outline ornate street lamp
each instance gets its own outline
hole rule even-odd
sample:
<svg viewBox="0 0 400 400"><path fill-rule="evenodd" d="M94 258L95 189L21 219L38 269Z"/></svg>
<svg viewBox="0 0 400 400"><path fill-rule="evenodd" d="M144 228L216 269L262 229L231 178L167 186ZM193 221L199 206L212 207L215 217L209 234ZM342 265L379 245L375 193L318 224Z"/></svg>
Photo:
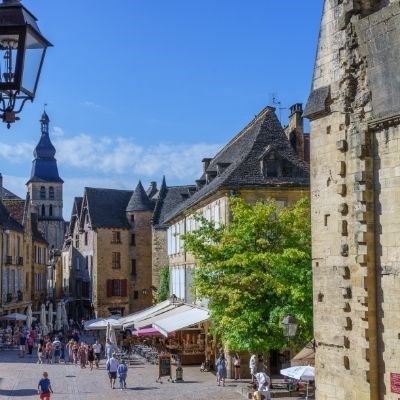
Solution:
<svg viewBox="0 0 400 400"><path fill-rule="evenodd" d="M283 330L283 334L287 339L288 352L289 362L289 367L290 365L291 356L291 352L290 339L292 338L296 335L298 327L298 325L296 319L290 315L286 315L283 319L281 323Z"/></svg>
<svg viewBox="0 0 400 400"><path fill-rule="evenodd" d="M283 335L288 338L288 340L296 335L297 329L298 329L298 325L296 319L290 315L286 315L288 316L285 316L281 323L282 325L283 331Z"/></svg>
<svg viewBox="0 0 400 400"><path fill-rule="evenodd" d="M38 27L36 17L27 10L20 2L20 0L4 0L0 7L0 113L3 122L7 123L7 127L20 118L16 116L21 112L26 101L34 99L43 63L47 48L53 45L41 34Z"/></svg>

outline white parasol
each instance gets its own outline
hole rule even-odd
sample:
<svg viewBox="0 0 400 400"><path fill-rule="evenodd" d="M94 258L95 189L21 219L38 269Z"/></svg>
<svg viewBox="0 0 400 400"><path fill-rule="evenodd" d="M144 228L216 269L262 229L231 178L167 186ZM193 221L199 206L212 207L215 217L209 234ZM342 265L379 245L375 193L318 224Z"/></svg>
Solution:
<svg viewBox="0 0 400 400"><path fill-rule="evenodd" d="M63 328L67 330L69 329L68 318L66 310L65 303L64 301L61 302L62 312L62 322Z"/></svg>
<svg viewBox="0 0 400 400"><path fill-rule="evenodd" d="M45 306L43 303L41 306L40 322L42 335L45 336L48 334L48 330L46 318L46 311Z"/></svg>
<svg viewBox="0 0 400 400"><path fill-rule="evenodd" d="M31 330L33 317L32 316L32 308L31 304L29 304L27 309L26 318L26 323L28 330Z"/></svg>
<svg viewBox="0 0 400 400"><path fill-rule="evenodd" d="M314 367L308 366L295 366L297 367L292 367L284 369L280 371L281 374L290 378L297 380L305 381L307 384L307 391L305 399L306 400L308 399L308 395L309 383L310 381L314 381L315 377L315 371Z"/></svg>
<svg viewBox="0 0 400 400"><path fill-rule="evenodd" d="M0 320L18 321L25 321L27 320L27 316L23 314L17 313L11 313L1 317L0 316Z"/></svg>
<svg viewBox="0 0 400 400"><path fill-rule="evenodd" d="M55 330L58 331L62 329L62 308L61 303L60 301L57 305L56 319L55 326Z"/></svg>
<svg viewBox="0 0 400 400"><path fill-rule="evenodd" d="M48 312L48 328L50 333L53 332L53 303L51 302L49 303Z"/></svg>

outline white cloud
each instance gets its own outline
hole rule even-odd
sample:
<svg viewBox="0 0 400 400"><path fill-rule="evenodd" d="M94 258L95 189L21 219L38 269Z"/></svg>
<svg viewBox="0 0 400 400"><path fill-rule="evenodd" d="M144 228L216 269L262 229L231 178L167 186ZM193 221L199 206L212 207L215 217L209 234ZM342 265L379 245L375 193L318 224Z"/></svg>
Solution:
<svg viewBox="0 0 400 400"><path fill-rule="evenodd" d="M57 137L64 136L64 132L62 128L55 126L54 126L52 130L50 135L53 136Z"/></svg>
<svg viewBox="0 0 400 400"><path fill-rule="evenodd" d="M96 103L92 101L85 101L81 103L82 106L96 110L109 114L113 114L114 112L110 109L106 107Z"/></svg>
<svg viewBox="0 0 400 400"><path fill-rule="evenodd" d="M57 150L57 158L60 164L78 168L84 168L88 171L97 171L107 174L116 174L120 175L129 174L140 175L146 177L151 177L164 174L172 178L183 180L192 179L199 173L201 166L201 159L207 156L213 156L217 151L220 145L203 143L193 144L160 144L146 148L137 144L130 139L105 137L98 139L86 134L82 134L74 137L57 139L53 141Z"/></svg>
<svg viewBox="0 0 400 400"><path fill-rule="evenodd" d="M32 143L23 142L17 143L12 145L0 142L0 158L3 158L10 162L15 164L24 162L32 160L34 147Z"/></svg>

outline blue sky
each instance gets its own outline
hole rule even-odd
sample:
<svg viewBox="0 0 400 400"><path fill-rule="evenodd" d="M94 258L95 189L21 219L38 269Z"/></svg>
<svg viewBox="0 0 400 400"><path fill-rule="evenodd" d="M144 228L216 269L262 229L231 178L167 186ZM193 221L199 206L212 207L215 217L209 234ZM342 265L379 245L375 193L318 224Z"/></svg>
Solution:
<svg viewBox="0 0 400 400"><path fill-rule="evenodd" d="M248 0L156 0L152 1L126 0L115 1L81 0L24 0L23 4L38 17L42 33L56 46L48 51L36 99L33 104L26 104L20 120L8 131L4 125L0 125L0 170L3 174L5 186L23 197L26 190L24 185L30 173L33 149L39 138L39 120L45 102L51 120L52 140L56 147L60 173L65 182L64 217L69 219L73 196L82 195L84 186L134 188L140 178L146 186L150 180L160 181L164 173L169 184L191 183L200 173L202 158L211 156L243 127L264 107L272 102L274 92L285 108L297 102L305 102L309 93L322 4L321 0L294 1ZM284 123L287 114L284 109L281 115Z"/></svg>

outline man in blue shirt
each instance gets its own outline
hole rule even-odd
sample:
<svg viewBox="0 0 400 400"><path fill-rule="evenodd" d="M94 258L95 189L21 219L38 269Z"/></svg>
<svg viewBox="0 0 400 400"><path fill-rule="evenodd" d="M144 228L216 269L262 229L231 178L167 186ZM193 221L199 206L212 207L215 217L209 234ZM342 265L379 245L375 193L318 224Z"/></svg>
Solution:
<svg viewBox="0 0 400 400"><path fill-rule="evenodd" d="M48 374L47 372L43 372L43 378L39 381L38 386L38 394L40 395L40 399L43 400L50 400L50 393L54 393L53 392L50 381L48 378Z"/></svg>

